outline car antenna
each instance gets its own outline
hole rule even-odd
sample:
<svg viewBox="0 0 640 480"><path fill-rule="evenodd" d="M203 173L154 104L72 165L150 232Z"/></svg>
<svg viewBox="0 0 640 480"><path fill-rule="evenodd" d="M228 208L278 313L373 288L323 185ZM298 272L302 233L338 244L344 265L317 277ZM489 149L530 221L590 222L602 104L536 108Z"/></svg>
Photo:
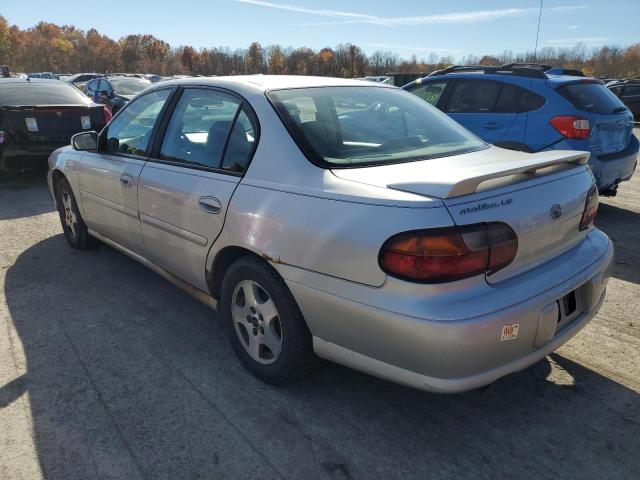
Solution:
<svg viewBox="0 0 640 480"><path fill-rule="evenodd" d="M538 20L535 44L533 58L533 63L535 64L537 57L537 51L539 39L542 12L543 8L543 4L544 0L540 0L540 3ZM527 112L525 115L525 121L522 146L522 151L524 151L527 131L528 123L528 118L529 116ZM533 84L533 79L530 79L530 84L529 88L531 89Z"/></svg>

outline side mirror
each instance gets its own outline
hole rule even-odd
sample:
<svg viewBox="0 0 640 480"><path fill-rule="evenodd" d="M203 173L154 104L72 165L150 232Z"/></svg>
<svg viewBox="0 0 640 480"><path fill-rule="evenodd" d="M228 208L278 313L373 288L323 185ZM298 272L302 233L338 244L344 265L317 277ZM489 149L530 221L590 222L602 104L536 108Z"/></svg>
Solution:
<svg viewBox="0 0 640 480"><path fill-rule="evenodd" d="M83 132L76 134L71 137L71 144L74 149L80 151L96 151L98 144L98 136L97 132L93 131L89 131L87 132Z"/></svg>

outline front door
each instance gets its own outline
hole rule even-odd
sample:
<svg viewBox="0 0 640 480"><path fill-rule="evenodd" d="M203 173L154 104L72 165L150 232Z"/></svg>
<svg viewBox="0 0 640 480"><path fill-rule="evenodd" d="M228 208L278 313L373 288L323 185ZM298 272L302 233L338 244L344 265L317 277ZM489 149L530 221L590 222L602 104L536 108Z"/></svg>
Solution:
<svg viewBox="0 0 640 480"><path fill-rule="evenodd" d="M152 132L163 108L172 91L170 88L151 92L139 98L127 106L101 133L99 151L85 153L79 168L80 199L88 228L135 252L142 253L143 249L138 212L138 196L137 191L139 176L145 162Z"/></svg>
<svg viewBox="0 0 640 480"><path fill-rule="evenodd" d="M166 126L162 139L158 139L153 153L141 173L139 191L139 207L142 233L147 255L154 263L202 290L207 290L205 270L206 260L209 249L222 230L226 211L234 191L240 181L252 154L255 142L255 122L253 114L243 106L242 100L228 93L199 87L184 89Z"/></svg>

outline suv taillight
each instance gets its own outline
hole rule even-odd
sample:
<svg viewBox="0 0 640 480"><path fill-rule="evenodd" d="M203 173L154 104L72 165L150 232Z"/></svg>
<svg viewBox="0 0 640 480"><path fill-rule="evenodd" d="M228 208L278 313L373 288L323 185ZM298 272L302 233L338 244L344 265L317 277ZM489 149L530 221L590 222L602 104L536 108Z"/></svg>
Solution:
<svg viewBox="0 0 640 480"><path fill-rule="evenodd" d="M590 133L590 127L589 120L580 117L564 115L566 116L556 116L550 120L550 124L560 133L565 137L569 139L585 139L589 137Z"/></svg>
<svg viewBox="0 0 640 480"><path fill-rule="evenodd" d="M580 231L588 229L594 222L597 212L598 208L599 198L598 191L596 185L593 185L588 192L586 200L585 205L584 211L581 219L579 229Z"/></svg>
<svg viewBox="0 0 640 480"><path fill-rule="evenodd" d="M518 241L515 232L506 224L497 222L465 226L413 231L399 234L392 237L385 242L380 252L379 263L383 271L392 276L415 282L428 283L439 283L457 280L481 274L491 274L507 266L515 257L518 247Z"/></svg>
<svg viewBox="0 0 640 480"><path fill-rule="evenodd" d="M105 126L113 117L112 113L107 106L104 106L103 109L103 114Z"/></svg>

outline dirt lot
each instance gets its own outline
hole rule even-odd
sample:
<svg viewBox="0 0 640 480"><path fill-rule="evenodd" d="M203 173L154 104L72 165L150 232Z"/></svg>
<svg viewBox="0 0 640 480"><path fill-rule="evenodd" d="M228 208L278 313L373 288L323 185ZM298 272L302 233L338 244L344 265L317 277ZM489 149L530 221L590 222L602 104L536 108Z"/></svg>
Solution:
<svg viewBox="0 0 640 480"><path fill-rule="evenodd" d="M597 223L616 242L617 258L605 305L592 323L569 343L547 359L522 372L503 379L483 391L445 397L418 392L325 362L304 382L285 389L270 388L253 379L239 366L224 338L215 314L147 269L108 247L77 253L66 246L42 174L0 178L0 479L182 478L392 479L526 478L640 479L640 175L623 186L615 199L603 199Z"/></svg>

